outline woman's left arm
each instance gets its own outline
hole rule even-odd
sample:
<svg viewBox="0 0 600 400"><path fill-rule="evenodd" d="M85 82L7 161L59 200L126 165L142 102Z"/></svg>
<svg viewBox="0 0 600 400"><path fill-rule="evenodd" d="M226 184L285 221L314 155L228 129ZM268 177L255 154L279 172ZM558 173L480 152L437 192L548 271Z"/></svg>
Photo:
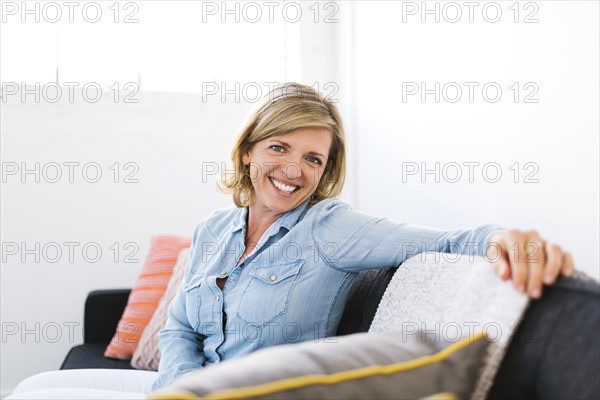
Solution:
<svg viewBox="0 0 600 400"><path fill-rule="evenodd" d="M559 274L570 275L574 269L571 255L563 252L558 246L548 244L535 232L523 232L516 230L509 230L497 225L483 225L473 229L443 230L429 227L397 222L384 218L364 214L353 210L345 203L337 199L327 199L318 205L311 230L315 248L319 249L319 255L333 268L355 272L366 269L385 268L399 265L407 259L420 253L433 251L448 253L458 253L482 256L492 265L501 279L506 280L512 277L515 287L535 298L540 297L543 283L551 284Z"/></svg>
<svg viewBox="0 0 600 400"><path fill-rule="evenodd" d="M490 239L486 257L493 266L496 273L504 280L512 278L515 287L520 291L534 298L540 298L544 284L553 284L559 275L570 276L574 270L573 256L568 252L563 251L560 246L548 242L541 237L537 231L523 231L512 229L507 231L493 235Z"/></svg>

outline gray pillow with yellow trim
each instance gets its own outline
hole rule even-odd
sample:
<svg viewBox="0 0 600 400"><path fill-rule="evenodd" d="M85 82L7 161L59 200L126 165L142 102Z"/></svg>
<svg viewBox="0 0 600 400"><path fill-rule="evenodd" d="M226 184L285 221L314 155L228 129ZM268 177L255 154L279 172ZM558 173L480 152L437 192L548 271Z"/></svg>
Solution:
<svg viewBox="0 0 600 400"><path fill-rule="evenodd" d="M158 400L167 399L361 399L369 398L386 399L414 399L442 393L455 395L459 398L468 398L472 392L484 362L487 347L490 343L482 333L473 336L454 343L445 342L431 332L427 334L422 332L407 334L402 332L382 333L360 333L312 342L283 345L262 349L246 356L230 360L186 374L167 387L150 394L150 399Z"/></svg>

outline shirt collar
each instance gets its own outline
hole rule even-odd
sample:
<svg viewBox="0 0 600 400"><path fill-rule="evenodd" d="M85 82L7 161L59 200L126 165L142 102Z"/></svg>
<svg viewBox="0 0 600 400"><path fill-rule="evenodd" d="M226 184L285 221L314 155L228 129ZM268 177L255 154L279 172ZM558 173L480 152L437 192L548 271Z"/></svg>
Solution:
<svg viewBox="0 0 600 400"><path fill-rule="evenodd" d="M287 212L280 217L273 223L272 227L275 228L276 233L280 227L285 227L289 231L298 221L308 206L310 198L295 208ZM246 222L248 211L248 206L239 208L233 222L232 231L235 232L246 227Z"/></svg>
<svg viewBox="0 0 600 400"><path fill-rule="evenodd" d="M274 223L280 225L276 228L284 227L289 231L294 226L295 226L300 218L304 213L307 208L310 198L298 206L294 209L287 212Z"/></svg>
<svg viewBox="0 0 600 400"><path fill-rule="evenodd" d="M248 207L240 207L238 209L233 222L232 231L235 232L242 229L246 226L246 219L248 211Z"/></svg>

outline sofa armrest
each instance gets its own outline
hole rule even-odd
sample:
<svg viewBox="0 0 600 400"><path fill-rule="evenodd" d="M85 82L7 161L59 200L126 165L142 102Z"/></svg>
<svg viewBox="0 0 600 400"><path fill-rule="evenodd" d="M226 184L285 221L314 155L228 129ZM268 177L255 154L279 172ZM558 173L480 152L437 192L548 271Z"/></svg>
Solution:
<svg viewBox="0 0 600 400"><path fill-rule="evenodd" d="M118 323L126 306L131 289L112 289L108 290L98 290L90 292L87 297L85 304L84 319L84 344L90 344L95 343L108 344L114 335Z"/></svg>
<svg viewBox="0 0 600 400"><path fill-rule="evenodd" d="M600 283L577 271L571 278L560 277L554 285L544 287L544 292L541 298L531 302L508 348L492 387L488 395L488 400L498 400L522 398L535 399L600 399L600 308Z"/></svg>

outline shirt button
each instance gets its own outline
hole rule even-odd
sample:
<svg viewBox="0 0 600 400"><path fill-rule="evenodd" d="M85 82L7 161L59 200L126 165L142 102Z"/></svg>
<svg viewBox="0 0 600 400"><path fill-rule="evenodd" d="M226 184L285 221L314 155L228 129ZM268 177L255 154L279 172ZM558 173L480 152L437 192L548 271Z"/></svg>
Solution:
<svg viewBox="0 0 600 400"><path fill-rule="evenodd" d="M219 302L220 300L220 296L217 295L216 297L216 301Z"/></svg>
<svg viewBox="0 0 600 400"><path fill-rule="evenodd" d="M276 275L272 275L270 278L271 281L274 281L278 278L277 277Z"/></svg>
<svg viewBox="0 0 600 400"><path fill-rule="evenodd" d="M226 273L226 271L222 271L221 270L220 275L225 275Z"/></svg>

